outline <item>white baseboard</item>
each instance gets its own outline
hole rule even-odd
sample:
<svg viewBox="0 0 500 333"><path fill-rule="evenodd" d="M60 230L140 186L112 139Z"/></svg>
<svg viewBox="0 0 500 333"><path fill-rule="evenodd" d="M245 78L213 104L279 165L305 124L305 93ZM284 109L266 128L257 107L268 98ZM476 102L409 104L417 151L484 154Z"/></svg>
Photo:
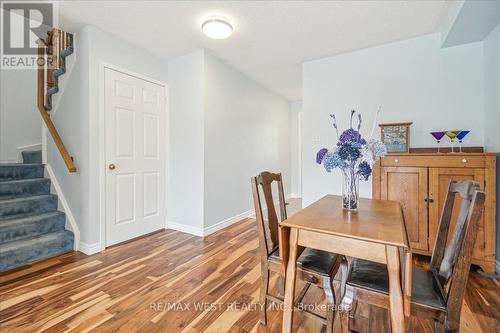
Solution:
<svg viewBox="0 0 500 333"><path fill-rule="evenodd" d="M301 198L301 195L296 193L291 193L289 197L287 199L295 198L299 199L297 198Z"/></svg>
<svg viewBox="0 0 500 333"><path fill-rule="evenodd" d="M167 229L170 229L190 234L201 237L204 237L229 226L253 215L255 215L254 210L252 209L224 220L217 223L213 225L203 228L196 227L170 221L167 222Z"/></svg>
<svg viewBox="0 0 500 333"><path fill-rule="evenodd" d="M208 227L203 228L195 227L183 224L170 221L167 222L167 229L172 229L178 231L188 233L197 236L202 237L207 236L217 231L227 227L244 219L249 218L255 218L255 212L254 208L244 212L219 222L215 224ZM295 198L293 194L286 197L285 201L291 198ZM278 207L279 205L279 200L275 200L275 206ZM265 214L266 209L263 209L263 213ZM300 196L297 197L300 198Z"/></svg>
<svg viewBox="0 0 500 333"><path fill-rule="evenodd" d="M205 236L209 235L215 232L231 225L242 220L250 217L255 214L253 209L247 211L227 219L219 222L211 226L204 228L203 232Z"/></svg>
<svg viewBox="0 0 500 333"><path fill-rule="evenodd" d="M197 236L203 237L204 233L203 228L200 228L183 224L170 221L168 221L167 224L167 229L170 229L190 234Z"/></svg>
<svg viewBox="0 0 500 333"><path fill-rule="evenodd" d="M74 250L79 250L80 242L80 232L75 218L71 211L70 207L65 197L61 187L59 183L53 170L49 164L45 164L45 170L47 174L51 181L52 186L54 190L58 197L59 202L62 210L66 215L67 226L70 228L74 235Z"/></svg>
<svg viewBox="0 0 500 333"><path fill-rule="evenodd" d="M496 260L496 266L495 264L496 268L495 266L496 269L495 270L497 274L500 274L500 261Z"/></svg>
<svg viewBox="0 0 500 333"><path fill-rule="evenodd" d="M101 246L100 242L89 244L83 242L79 242L79 251L82 252L87 255L92 255L101 252Z"/></svg>

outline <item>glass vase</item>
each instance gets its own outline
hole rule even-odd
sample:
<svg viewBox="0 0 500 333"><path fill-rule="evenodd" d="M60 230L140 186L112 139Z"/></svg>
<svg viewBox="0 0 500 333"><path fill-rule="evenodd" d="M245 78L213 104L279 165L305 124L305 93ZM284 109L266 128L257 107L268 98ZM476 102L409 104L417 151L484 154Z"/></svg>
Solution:
<svg viewBox="0 0 500 333"><path fill-rule="evenodd" d="M343 188L342 186L343 194L343 208L346 210L355 211L358 209L359 199L359 177L354 171L354 169L344 169L343 172Z"/></svg>

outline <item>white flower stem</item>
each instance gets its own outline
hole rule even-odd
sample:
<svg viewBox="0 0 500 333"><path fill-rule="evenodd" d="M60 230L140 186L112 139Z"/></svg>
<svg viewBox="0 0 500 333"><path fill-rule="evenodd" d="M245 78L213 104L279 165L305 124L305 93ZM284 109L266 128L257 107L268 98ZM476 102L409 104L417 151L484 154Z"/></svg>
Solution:
<svg viewBox="0 0 500 333"><path fill-rule="evenodd" d="M376 126L378 121L378 117L381 111L381 107L380 105L376 113L373 123L370 135L370 139L373 139L373 136L375 129Z"/></svg>

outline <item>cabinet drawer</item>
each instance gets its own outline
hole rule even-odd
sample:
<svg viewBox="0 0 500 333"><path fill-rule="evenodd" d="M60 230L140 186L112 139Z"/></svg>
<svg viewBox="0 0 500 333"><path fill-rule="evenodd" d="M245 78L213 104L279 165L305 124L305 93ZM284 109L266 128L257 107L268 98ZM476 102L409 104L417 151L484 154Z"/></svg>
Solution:
<svg viewBox="0 0 500 333"><path fill-rule="evenodd" d="M437 168L441 167L450 168L459 168L463 167L468 168L485 168L485 157L476 155L437 155L433 156L425 155L427 156L409 155L386 155L380 162L382 167L432 167Z"/></svg>

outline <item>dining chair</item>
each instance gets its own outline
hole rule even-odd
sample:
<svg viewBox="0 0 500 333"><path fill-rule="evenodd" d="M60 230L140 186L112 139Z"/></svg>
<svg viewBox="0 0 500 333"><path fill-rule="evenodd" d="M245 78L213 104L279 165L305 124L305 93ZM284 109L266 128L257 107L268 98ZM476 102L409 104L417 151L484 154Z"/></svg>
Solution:
<svg viewBox="0 0 500 333"><path fill-rule="evenodd" d="M279 238L278 233L279 223L287 218L286 206L281 173L263 172L251 179L258 231L261 262L261 280L260 301L261 307L260 322L266 326L267 320L267 300L279 303L283 303L284 287L284 274L279 252ZM324 289L327 305L327 311L325 317L303 309L307 313L326 324L327 332L333 332L334 309L337 304L337 299L334 286L343 291L347 274L347 265L344 257L337 254L306 248L297 261L297 279L307 282L296 299L296 303L300 304L310 286L314 285ZM279 273L280 295L275 297L269 293L270 272ZM280 214L279 221L275 207L276 203L273 198L273 184L277 185ZM259 185L264 196L267 219L264 218Z"/></svg>
<svg viewBox="0 0 500 333"><path fill-rule="evenodd" d="M433 250L429 269L413 267L411 278L411 300L410 305L411 315L422 318L435 320L435 332L458 332L460 324L460 313L467 282L475 239L478 232L481 216L484 209L485 193L480 191L479 183L471 181L450 181L441 216L436 240ZM347 311L341 311L341 324L343 332L350 332L349 322L350 314L355 312L357 301L389 309L389 285L386 265L358 259L354 259L350 268L346 284L346 289L341 308ZM454 214L454 205L457 196L460 196L460 208L458 214ZM453 232L447 243L452 216L456 216Z"/></svg>

